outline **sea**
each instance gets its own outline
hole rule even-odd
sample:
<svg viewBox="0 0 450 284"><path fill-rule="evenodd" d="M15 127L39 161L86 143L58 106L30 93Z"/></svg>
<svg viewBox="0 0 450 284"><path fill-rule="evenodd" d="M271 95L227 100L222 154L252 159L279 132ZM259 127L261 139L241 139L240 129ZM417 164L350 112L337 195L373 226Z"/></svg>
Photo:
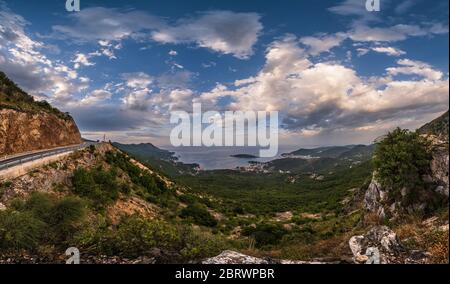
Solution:
<svg viewBox="0 0 450 284"><path fill-rule="evenodd" d="M174 152L179 161L190 164L194 163L199 164L202 170L232 169L248 166L250 161L263 162L267 162L276 159L281 158L283 153L287 153L298 150L298 146L287 145L283 146L280 145L277 157L267 158L242 158L232 157L232 155L237 155L241 154L252 155L258 157L260 148L256 147L172 147L174 148L166 147L164 149Z"/></svg>

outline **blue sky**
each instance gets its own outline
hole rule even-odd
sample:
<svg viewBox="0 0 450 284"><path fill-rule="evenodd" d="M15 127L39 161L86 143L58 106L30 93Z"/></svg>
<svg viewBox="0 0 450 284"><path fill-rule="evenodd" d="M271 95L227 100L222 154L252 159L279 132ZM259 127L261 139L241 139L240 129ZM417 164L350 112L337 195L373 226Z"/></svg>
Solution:
<svg viewBox="0 0 450 284"><path fill-rule="evenodd" d="M206 110L278 110L282 118L281 144L302 145L322 145L356 143L370 143L373 139L396 126L414 128L448 110L448 1L402 0L381 0L381 12L365 11L365 0L317 1L258 1L254 0L228 1L93 1L81 0L81 12L70 13L65 10L65 1L34 1L16 0L0 2L0 69L38 99L46 99L63 110L71 112L85 137L100 138L105 132L110 139L125 142L152 142L162 146L168 144L169 112L175 110L190 110L193 101L202 103Z"/></svg>

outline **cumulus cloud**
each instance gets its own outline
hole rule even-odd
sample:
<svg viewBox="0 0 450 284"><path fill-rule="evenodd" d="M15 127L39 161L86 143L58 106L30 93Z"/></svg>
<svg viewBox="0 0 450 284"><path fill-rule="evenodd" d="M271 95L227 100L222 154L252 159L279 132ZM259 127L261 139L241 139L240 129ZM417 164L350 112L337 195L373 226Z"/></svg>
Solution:
<svg viewBox="0 0 450 284"><path fill-rule="evenodd" d="M161 43L184 44L192 44L225 54L230 54L238 58L245 59L253 54L253 48L263 27L260 21L260 16L255 13L239 13L228 11L212 11L201 13L193 17L179 19L173 23L167 21L161 18L139 11L122 11L118 9L95 7L93 8L86 8L79 12L71 15L72 25L54 25L53 29L55 36L65 37L79 41L120 41L127 38L142 40L151 39ZM111 48L103 49L103 53L111 53Z"/></svg>
<svg viewBox="0 0 450 284"><path fill-rule="evenodd" d="M386 47L378 46L380 47L375 47L371 48L371 50L379 53L383 53L388 55L391 56L398 56L405 55L406 53L405 51L392 47Z"/></svg>
<svg viewBox="0 0 450 284"><path fill-rule="evenodd" d="M423 62L406 59L401 59L396 62L401 66L397 67L393 67L387 68L388 73L395 76L400 74L413 75L417 75L425 78L429 80L435 81L439 80L443 77L443 73L434 69L429 65Z"/></svg>
<svg viewBox="0 0 450 284"><path fill-rule="evenodd" d="M122 78L124 79L127 86L133 89L142 89L146 88L153 82L153 78L149 75L145 73L141 72L138 72L134 73L126 73L122 74Z"/></svg>
<svg viewBox="0 0 450 284"><path fill-rule="evenodd" d="M326 35L315 37L307 36L309 37L304 37L300 38L300 42L305 45L308 46L309 53L313 55L317 55L323 52L327 52L331 50L333 48L339 46L342 42L342 41L346 39L347 36L343 33L336 33L338 34L330 35Z"/></svg>
<svg viewBox="0 0 450 284"><path fill-rule="evenodd" d="M200 16L196 18L181 19L174 25L165 27L152 33L152 38L156 41L163 43L194 43L198 46L208 48L215 51L226 54L231 54L239 58L245 59L253 54L253 46L256 42L263 27L260 21L260 16L255 13L237 13L229 11L212 11L200 14Z"/></svg>
<svg viewBox="0 0 450 284"><path fill-rule="evenodd" d="M419 75L419 78L396 80L391 77L374 77L369 79L359 76L355 70L335 62L312 63L308 58L309 54L299 44L298 40L292 36L274 42L267 48L265 65L257 75L236 81L233 88L220 85L208 92L203 93L196 99L211 107L225 96L231 96L233 100L229 107L236 110L278 110L283 118L283 128L310 135L332 131L354 131L361 129L376 132L381 127L387 127L392 121L405 119L416 113L426 114L437 113L448 108L448 78L444 80L441 72L424 63L405 59L397 61L399 65L386 70L389 75L394 76L398 74Z"/></svg>
<svg viewBox="0 0 450 284"><path fill-rule="evenodd" d="M79 69L82 66L92 66L96 64L94 63L89 60L89 56L82 53L77 53L76 55L75 53L75 58L71 61L74 63L74 67L75 69Z"/></svg>
<svg viewBox="0 0 450 284"><path fill-rule="evenodd" d="M92 91L92 92L81 100L81 104L84 105L92 105L102 102L111 98L112 97L112 93L106 90L100 89L99 89Z"/></svg>
<svg viewBox="0 0 450 284"><path fill-rule="evenodd" d="M29 23L20 16L14 13L1 3L0 18L0 68L11 78L32 95L39 99L45 98L59 105L64 105L74 101L74 95L87 88L88 82L80 80L76 71L60 62L54 62L45 56L41 51L45 46L42 42L35 40L28 36L25 30Z"/></svg>

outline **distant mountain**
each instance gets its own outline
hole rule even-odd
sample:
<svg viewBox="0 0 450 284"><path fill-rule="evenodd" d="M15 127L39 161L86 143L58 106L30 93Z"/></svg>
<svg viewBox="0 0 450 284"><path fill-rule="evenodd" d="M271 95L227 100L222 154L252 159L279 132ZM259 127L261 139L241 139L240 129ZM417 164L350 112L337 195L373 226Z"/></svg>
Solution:
<svg viewBox="0 0 450 284"><path fill-rule="evenodd" d="M161 149L157 147L150 143L132 144L123 144L115 142L112 145L124 151L130 153L135 156L138 156L144 158L149 158L149 157L162 159L165 160L178 160L174 155L174 153L167 150Z"/></svg>
<svg viewBox="0 0 450 284"><path fill-rule="evenodd" d="M159 148L150 143L134 144L123 144L115 142L112 145L134 157L142 162L147 164L169 176L174 177L184 173L190 174L195 173L199 165L197 164L186 164L178 161L178 159L173 152Z"/></svg>
<svg viewBox="0 0 450 284"><path fill-rule="evenodd" d="M449 140L449 111L448 111L442 115L434 120L426 124L420 128L418 130L419 133L424 134L432 134L437 136L445 140Z"/></svg>
<svg viewBox="0 0 450 284"><path fill-rule="evenodd" d="M375 146L373 145L348 145L346 146L339 146L323 147L308 149L303 148L290 153L284 154L282 159L277 159L266 163L266 168L267 168L273 171L288 171L294 173L306 173L310 172L319 173L324 173L337 170L337 169L345 167L350 167L367 161L371 159Z"/></svg>
<svg viewBox="0 0 450 284"><path fill-rule="evenodd" d="M366 158L371 156L373 152L374 146L372 145L367 146L365 145L348 145L344 146L337 146L323 147L308 149L304 148L282 155L286 157L293 156L301 156L319 158L350 158L357 157Z"/></svg>
<svg viewBox="0 0 450 284"><path fill-rule="evenodd" d="M322 147L310 149L300 148L302 149L297 150L287 154L284 155L286 156L307 156L325 158L336 158L340 155L352 149L352 146L333 146L331 147Z"/></svg>

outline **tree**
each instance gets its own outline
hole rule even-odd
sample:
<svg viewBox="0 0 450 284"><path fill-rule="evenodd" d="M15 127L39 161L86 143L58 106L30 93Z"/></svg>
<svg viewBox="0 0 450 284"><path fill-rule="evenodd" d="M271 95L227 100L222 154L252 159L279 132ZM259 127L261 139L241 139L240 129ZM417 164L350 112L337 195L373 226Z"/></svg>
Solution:
<svg viewBox="0 0 450 284"><path fill-rule="evenodd" d="M387 134L385 138L377 143L373 160L376 171L376 177L382 186L389 189L393 198L399 198L401 194L401 189L406 188L411 193L417 192L422 189L424 189L426 185L422 177L430 173L430 164L432 157L428 150L429 146L426 138L421 137L418 133L398 128Z"/></svg>

